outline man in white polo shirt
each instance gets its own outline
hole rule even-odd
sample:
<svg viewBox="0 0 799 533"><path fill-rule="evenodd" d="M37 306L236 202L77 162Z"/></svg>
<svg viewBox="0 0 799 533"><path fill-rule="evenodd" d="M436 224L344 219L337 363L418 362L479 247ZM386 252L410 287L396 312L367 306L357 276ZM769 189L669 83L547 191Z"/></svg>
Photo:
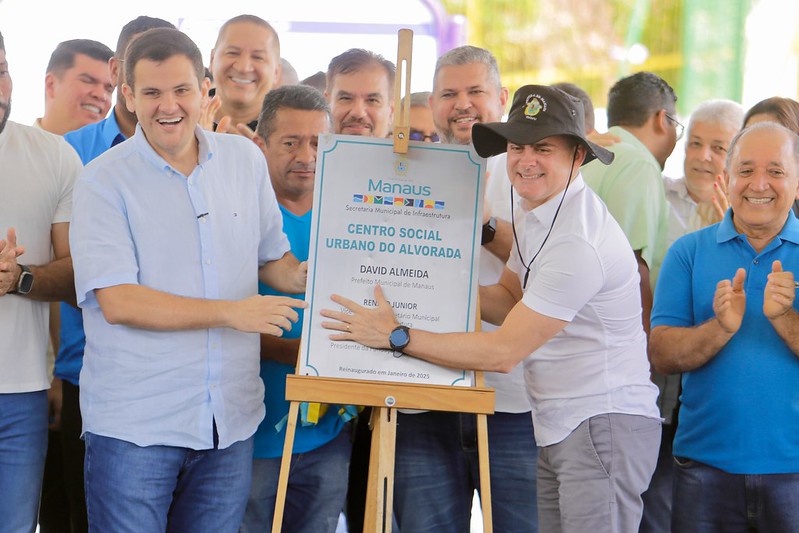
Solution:
<svg viewBox="0 0 799 533"><path fill-rule="evenodd" d="M376 291L377 308L368 309L334 294L333 301L353 312L321 311L334 340L359 342L375 348L400 350L409 355L450 367L508 372L523 360L539 448L538 477L539 524L542 531L602 532L637 531L643 509L641 494L647 487L656 463L660 434L660 422L656 405L657 388L650 382L636 261L625 235L600 199L585 185L578 167L595 158L608 165L614 155L585 139L582 103L559 90L544 86L526 86L517 90L507 123L475 124L472 135L477 152L484 158L508 151L507 173L519 200L514 218L517 238L499 284L481 288L482 318L502 325L492 332L438 334L400 327L379 286Z"/></svg>

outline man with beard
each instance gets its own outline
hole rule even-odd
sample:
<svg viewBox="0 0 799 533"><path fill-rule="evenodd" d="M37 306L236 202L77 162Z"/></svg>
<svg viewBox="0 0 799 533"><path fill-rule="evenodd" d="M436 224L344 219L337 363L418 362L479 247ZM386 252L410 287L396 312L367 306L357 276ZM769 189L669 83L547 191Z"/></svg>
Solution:
<svg viewBox="0 0 799 533"><path fill-rule="evenodd" d="M0 242L0 334L5 342L0 354L0 481L0 516L9 531L35 531L47 441L47 390L50 386L46 365L46 353L49 301L74 301L73 273L68 240L73 184L82 167L77 155L61 138L40 130L9 121L12 87L3 39L0 34L0 165L4 169L0 176L0 227L7 237ZM25 264L18 262L24 254Z"/></svg>
<svg viewBox="0 0 799 533"><path fill-rule="evenodd" d="M390 134L393 117L393 93L395 70L394 64L379 55L363 49L350 49L331 60L328 68L325 95L330 104L333 123L333 129L335 134L359 135L384 138Z"/></svg>
<svg viewBox="0 0 799 533"><path fill-rule="evenodd" d="M402 532L439 531L468 531L474 489L480 491L476 435L476 416L471 414L436 412L400 412L398 416L394 500L397 519ZM495 531L512 532L535 532L538 528L536 497L536 448L529 402L525 390L521 366L517 365L510 374L486 372L486 384L496 390L496 413L488 418L493 524ZM463 46L447 52L437 61L430 103L436 128L443 142L468 145L472 140L472 126L477 123L501 121L508 94L507 89L502 86L496 61L489 51L471 46ZM512 232L510 226L510 187L503 156L489 159L490 174L486 196L487 211L494 214L484 227L483 242L485 250L480 259L480 285L498 282L509 254ZM484 321L482 329L488 332L497 328Z"/></svg>

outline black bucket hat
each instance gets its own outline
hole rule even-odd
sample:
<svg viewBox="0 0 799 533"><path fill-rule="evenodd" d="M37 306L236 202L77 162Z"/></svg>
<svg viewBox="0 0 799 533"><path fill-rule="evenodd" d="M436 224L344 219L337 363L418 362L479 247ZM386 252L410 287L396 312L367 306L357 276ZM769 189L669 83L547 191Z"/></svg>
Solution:
<svg viewBox="0 0 799 533"><path fill-rule="evenodd" d="M587 153L583 165L596 158L607 165L613 161L614 153L586 139L584 121L584 107L580 100L554 87L535 85L528 85L516 90L507 122L481 123L473 125L472 138L477 153L484 158L507 152L507 141L520 145L532 145L549 136L566 135L574 137L585 146Z"/></svg>

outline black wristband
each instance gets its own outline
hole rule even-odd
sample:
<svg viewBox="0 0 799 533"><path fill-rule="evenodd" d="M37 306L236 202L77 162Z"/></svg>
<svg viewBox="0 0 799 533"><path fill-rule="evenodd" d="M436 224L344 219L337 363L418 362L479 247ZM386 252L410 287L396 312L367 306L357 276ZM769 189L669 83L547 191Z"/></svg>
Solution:
<svg viewBox="0 0 799 533"><path fill-rule="evenodd" d="M482 232L481 245L485 245L493 241L496 233L496 217L490 217L488 221L482 227Z"/></svg>

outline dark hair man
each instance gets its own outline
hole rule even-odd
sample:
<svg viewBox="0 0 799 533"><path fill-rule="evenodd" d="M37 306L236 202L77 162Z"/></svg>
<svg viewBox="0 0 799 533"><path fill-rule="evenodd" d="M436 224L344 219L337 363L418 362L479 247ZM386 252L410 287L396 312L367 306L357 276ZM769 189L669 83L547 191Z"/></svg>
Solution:
<svg viewBox="0 0 799 533"><path fill-rule="evenodd" d="M314 88L297 85L275 88L265 97L255 140L266 158L270 176L283 219L283 228L289 240L293 254L302 261L308 258L318 137L331 131L329 107L322 94ZM304 420L296 431L282 526L283 530L301 533L334 533L343 507L347 488L347 473L351 450L351 435L345 418L339 415L339 406L325 406L318 420ZM285 399L286 375L294 373L301 331L301 319L281 338L262 334L261 355L261 377L264 382L266 415L255 436L252 486L241 533L271 531L285 432L274 430L288 414L289 404ZM263 284L258 287L261 294L281 294Z"/></svg>
<svg viewBox="0 0 799 533"><path fill-rule="evenodd" d="M393 63L373 52L361 49L350 49L332 59L328 68L325 95L331 107L334 133L354 135L361 135L384 138L390 134L393 117L393 97L395 70Z"/></svg>
<svg viewBox="0 0 799 533"><path fill-rule="evenodd" d="M280 44L277 33L269 23L259 17L252 15L239 15L225 22L220 28L216 43L211 53L210 67L215 84L215 96L222 101L216 113L215 122L222 125L226 132L230 126L232 132L240 125L245 126L254 132L264 97L272 88L276 87L281 74ZM223 117L228 117L223 124Z"/></svg>
<svg viewBox="0 0 799 533"><path fill-rule="evenodd" d="M52 54L46 71L45 82L45 111L43 117L37 120L37 124L47 131L60 135L98 121L104 118L111 106L111 95L114 89L111 79L108 62L113 53L106 45L96 41L85 39L76 39L60 43Z"/></svg>
<svg viewBox="0 0 799 533"><path fill-rule="evenodd" d="M82 437L82 421L79 402L79 378L82 365L85 339L81 309L62 303L60 310L61 321L59 350L55 361L54 376L61 380L63 393L61 439L64 458L64 477L74 531L86 531L88 527L84 483L84 464L85 446ZM156 28L175 28L172 24L162 19L140 16L126 24L122 29L117 42L117 50L108 62L112 82L117 88L117 99L111 113L107 118L66 134L63 138L76 150L84 166L102 153L133 135L137 121L136 115L127 110L121 88L124 82L123 64L125 51L129 43L146 30Z"/></svg>
<svg viewBox="0 0 799 533"><path fill-rule="evenodd" d="M238 531L251 484L252 436L263 416L263 384L257 376L259 333L279 334L298 318L292 307L303 307L295 299L257 296L258 279L290 294L304 291L306 269L289 253L272 187L265 181L266 165L254 144L240 137L206 132L197 126L209 85L198 48L187 36L173 29L153 29L141 35L127 48L123 93L129 110L139 118L135 136L104 153L87 166L76 186L72 239L78 304L83 308L87 342L81 380L81 406L86 444L86 493L89 522L100 531Z"/></svg>

